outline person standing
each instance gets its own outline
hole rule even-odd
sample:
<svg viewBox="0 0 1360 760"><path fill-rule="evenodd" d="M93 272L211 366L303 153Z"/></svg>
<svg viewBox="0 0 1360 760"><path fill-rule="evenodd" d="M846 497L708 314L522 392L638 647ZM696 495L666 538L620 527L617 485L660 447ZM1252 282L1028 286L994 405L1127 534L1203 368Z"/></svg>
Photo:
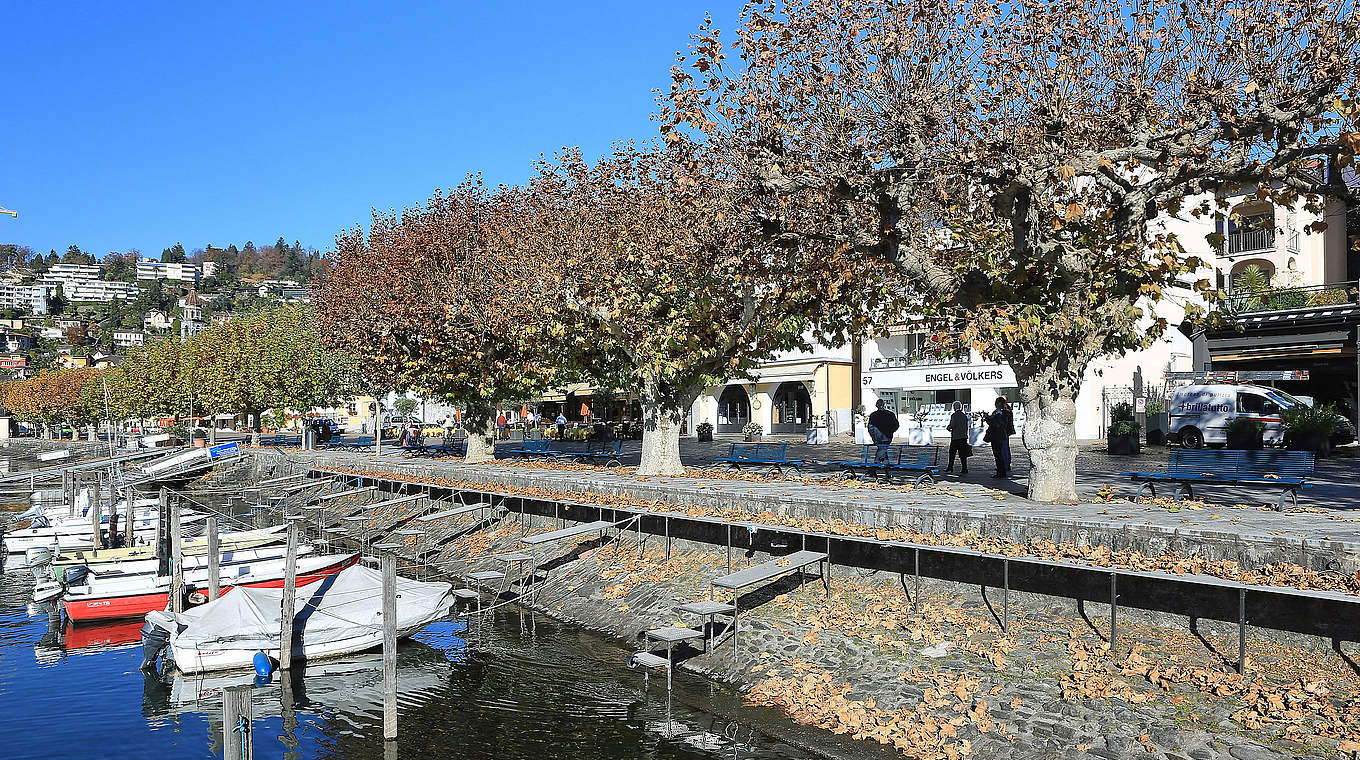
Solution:
<svg viewBox="0 0 1360 760"><path fill-rule="evenodd" d="M897 415L886 408L886 402L880 398L876 403L876 410L868 417L868 431L872 441L879 446L878 453L878 459L886 458L887 454L886 446L892 443L894 436L900 425Z"/></svg>
<svg viewBox="0 0 1360 760"><path fill-rule="evenodd" d="M968 415L964 413L962 402L954 402L954 410L947 426L951 436L951 440L948 455L948 465L945 472L953 473L956 453L961 462L961 474L968 474L968 459L972 452L968 439L969 427Z"/></svg>
<svg viewBox="0 0 1360 760"><path fill-rule="evenodd" d="M508 438L508 422L504 412L503 411L498 414L496 422L497 430L497 437L503 440Z"/></svg>
<svg viewBox="0 0 1360 760"><path fill-rule="evenodd" d="M556 419L556 423L558 434L558 440L565 440L565 431L567 420L564 415L564 413L559 413Z"/></svg>
<svg viewBox="0 0 1360 760"><path fill-rule="evenodd" d="M1015 433L1013 421L1013 415L1005 398L999 397L995 399L995 409L986 417L987 431L985 439L991 444L996 465L995 479L1009 476L1011 459L1009 443L1009 437Z"/></svg>

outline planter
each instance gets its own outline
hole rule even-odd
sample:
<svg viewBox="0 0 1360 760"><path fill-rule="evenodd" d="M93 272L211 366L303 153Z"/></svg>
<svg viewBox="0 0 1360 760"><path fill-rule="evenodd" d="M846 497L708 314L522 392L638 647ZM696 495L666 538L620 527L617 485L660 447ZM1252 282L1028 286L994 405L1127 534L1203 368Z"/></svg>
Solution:
<svg viewBox="0 0 1360 760"><path fill-rule="evenodd" d="M1146 429L1146 440L1149 445L1164 445L1167 439L1167 435L1169 431L1169 414L1164 412L1156 414L1148 414L1145 419Z"/></svg>
<svg viewBox="0 0 1360 760"><path fill-rule="evenodd" d="M1111 454L1122 455L1128 455L1137 454L1141 450L1139 438L1137 433L1119 435L1111 434L1107 436L1107 452Z"/></svg>
<svg viewBox="0 0 1360 760"><path fill-rule="evenodd" d="M1226 448L1238 450L1259 450L1263 448L1263 431L1242 432L1230 431L1226 433Z"/></svg>
<svg viewBox="0 0 1360 760"><path fill-rule="evenodd" d="M743 440L746 442L757 442L761 440L761 434L743 433Z"/></svg>
<svg viewBox="0 0 1360 760"><path fill-rule="evenodd" d="M710 431L701 431L697 433L697 440L700 442L709 442L713 441L713 433Z"/></svg>
<svg viewBox="0 0 1360 760"><path fill-rule="evenodd" d="M914 428L907 431L907 441L909 445L916 446L925 446L933 443L932 430L924 428Z"/></svg>
<svg viewBox="0 0 1360 760"><path fill-rule="evenodd" d="M1330 436L1317 432L1308 432L1306 433L1289 433L1287 446L1290 450L1311 451L1321 458L1330 455Z"/></svg>
<svg viewBox="0 0 1360 760"><path fill-rule="evenodd" d="M829 432L828 428L822 427L810 428L806 430L806 443L810 445L829 444Z"/></svg>

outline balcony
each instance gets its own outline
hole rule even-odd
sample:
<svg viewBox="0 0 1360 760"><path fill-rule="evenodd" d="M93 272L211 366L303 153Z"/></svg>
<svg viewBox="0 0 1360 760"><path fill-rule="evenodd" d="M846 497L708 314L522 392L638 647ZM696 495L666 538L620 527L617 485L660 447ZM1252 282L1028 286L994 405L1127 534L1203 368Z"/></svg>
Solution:
<svg viewBox="0 0 1360 760"><path fill-rule="evenodd" d="M1360 281L1346 281L1319 285L1285 288L1277 288L1231 293L1221 304L1221 311L1230 316L1265 312L1355 304L1360 290Z"/></svg>
<svg viewBox="0 0 1360 760"><path fill-rule="evenodd" d="M1275 244L1276 230L1272 228L1264 228L1232 232L1227 236L1227 254L1231 256L1235 255L1275 251Z"/></svg>
<svg viewBox="0 0 1360 760"><path fill-rule="evenodd" d="M953 357L922 353L905 353L896 355L882 357L873 359L870 366L872 370L912 367L965 364L970 360L967 356Z"/></svg>

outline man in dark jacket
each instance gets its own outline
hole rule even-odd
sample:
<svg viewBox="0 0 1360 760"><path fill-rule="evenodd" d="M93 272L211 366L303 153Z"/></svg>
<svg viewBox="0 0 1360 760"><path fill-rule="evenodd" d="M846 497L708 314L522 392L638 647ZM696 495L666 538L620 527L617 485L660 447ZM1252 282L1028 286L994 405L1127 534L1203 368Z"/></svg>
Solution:
<svg viewBox="0 0 1360 760"><path fill-rule="evenodd" d="M885 401L880 399L876 405L876 411L871 414L868 419L868 431L872 441L876 444L884 445L891 444L894 436L900 425L896 414L886 409Z"/></svg>

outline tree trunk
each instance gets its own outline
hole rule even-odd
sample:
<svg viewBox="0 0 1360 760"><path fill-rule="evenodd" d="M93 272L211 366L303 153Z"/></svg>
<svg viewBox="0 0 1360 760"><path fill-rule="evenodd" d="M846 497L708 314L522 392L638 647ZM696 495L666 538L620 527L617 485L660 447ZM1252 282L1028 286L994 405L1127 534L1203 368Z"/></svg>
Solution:
<svg viewBox="0 0 1360 760"><path fill-rule="evenodd" d="M469 404L464 419L468 433L466 453L464 462L468 464L476 464L495 461L495 443L494 410L490 405Z"/></svg>
<svg viewBox="0 0 1360 760"><path fill-rule="evenodd" d="M1076 488L1076 458L1078 451L1075 432L1076 398L1081 382L1081 371L1050 366L1029 371L1015 368L1026 415L1022 439L1028 451L1031 463L1028 481L1028 497L1036 501L1059 502L1075 502L1078 498Z"/></svg>
<svg viewBox="0 0 1360 760"><path fill-rule="evenodd" d="M250 446L259 448L261 439L261 415L258 411L248 412L251 428L251 441Z"/></svg>
<svg viewBox="0 0 1360 760"><path fill-rule="evenodd" d="M685 475L685 468L680 455L679 440L685 410L694 401L694 395L669 393L656 377L648 377L644 382L642 401L644 420L641 458L638 470L638 475Z"/></svg>
<svg viewBox="0 0 1360 760"><path fill-rule="evenodd" d="M209 414L209 420L208 441L210 447L215 446L217 442L217 430L214 419L215 415Z"/></svg>

